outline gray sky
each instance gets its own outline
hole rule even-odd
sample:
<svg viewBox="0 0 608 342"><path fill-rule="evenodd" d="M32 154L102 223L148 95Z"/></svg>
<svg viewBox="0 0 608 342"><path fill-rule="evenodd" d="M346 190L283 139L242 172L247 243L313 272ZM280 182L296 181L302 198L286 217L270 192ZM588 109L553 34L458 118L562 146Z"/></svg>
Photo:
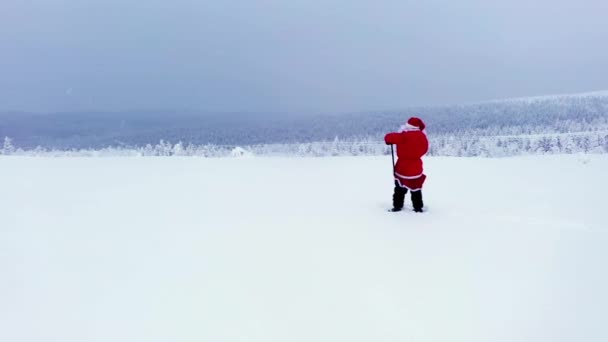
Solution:
<svg viewBox="0 0 608 342"><path fill-rule="evenodd" d="M0 110L53 111L190 108L203 110L321 112L403 108L411 105L457 103L499 98L608 89L608 0L375 0L266 0L248 1L214 0L1 0L0 5Z"/></svg>

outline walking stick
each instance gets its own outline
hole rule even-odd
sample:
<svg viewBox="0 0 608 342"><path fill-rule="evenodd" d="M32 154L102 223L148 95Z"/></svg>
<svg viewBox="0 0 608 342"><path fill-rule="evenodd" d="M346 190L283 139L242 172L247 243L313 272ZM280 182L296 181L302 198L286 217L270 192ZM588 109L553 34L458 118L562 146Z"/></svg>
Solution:
<svg viewBox="0 0 608 342"><path fill-rule="evenodd" d="M391 151L392 163L393 177L395 173L395 166L394 155L394 151L393 144L389 145L391 146Z"/></svg>

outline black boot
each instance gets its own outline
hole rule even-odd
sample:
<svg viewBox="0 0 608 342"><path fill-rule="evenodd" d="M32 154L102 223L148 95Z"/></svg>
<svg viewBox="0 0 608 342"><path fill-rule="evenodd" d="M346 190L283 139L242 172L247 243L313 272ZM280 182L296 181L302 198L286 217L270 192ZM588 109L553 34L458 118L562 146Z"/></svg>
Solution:
<svg viewBox="0 0 608 342"><path fill-rule="evenodd" d="M404 200L407 193L407 189L405 188L400 187L398 183L396 182L395 181L395 185L393 197L393 209L390 211L396 212L401 211L404 205Z"/></svg>
<svg viewBox="0 0 608 342"><path fill-rule="evenodd" d="M422 213L423 211L423 205L424 207L421 190L417 190L419 191L412 191L411 193L411 197L412 203L414 210L414 212Z"/></svg>

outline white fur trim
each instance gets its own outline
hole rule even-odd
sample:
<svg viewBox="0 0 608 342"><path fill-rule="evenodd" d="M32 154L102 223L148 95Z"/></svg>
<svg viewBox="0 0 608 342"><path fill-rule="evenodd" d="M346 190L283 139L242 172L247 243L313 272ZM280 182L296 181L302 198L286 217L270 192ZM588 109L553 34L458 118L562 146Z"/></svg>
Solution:
<svg viewBox="0 0 608 342"><path fill-rule="evenodd" d="M400 174L396 172L395 171L395 176L398 177L402 179L406 179L411 180L421 178L423 174L422 173L418 175L414 176L405 176Z"/></svg>
<svg viewBox="0 0 608 342"><path fill-rule="evenodd" d="M420 131L420 128L409 124L410 123L407 123L401 126L399 131L401 132L410 131Z"/></svg>

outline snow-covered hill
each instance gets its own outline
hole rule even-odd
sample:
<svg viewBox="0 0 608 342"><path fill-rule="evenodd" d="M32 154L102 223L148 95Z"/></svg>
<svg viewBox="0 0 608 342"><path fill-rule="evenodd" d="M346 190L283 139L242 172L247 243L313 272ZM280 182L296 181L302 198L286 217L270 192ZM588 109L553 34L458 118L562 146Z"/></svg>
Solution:
<svg viewBox="0 0 608 342"><path fill-rule="evenodd" d="M608 98L608 90L598 90L600 91L585 92L581 93L565 94L559 94L536 96L523 97L504 99L498 99L490 101L486 101L471 103L472 104L504 103L513 103L520 102L529 103L547 101L571 100L578 99L585 100L597 98L601 99L604 98Z"/></svg>
<svg viewBox="0 0 608 342"><path fill-rule="evenodd" d="M13 138L16 146L26 149L33 149L39 146L58 149L120 147L142 147L148 144L157 145L161 140L177 143L200 145L212 144L238 146L264 144L294 144L329 141L337 137L341 140L355 141L380 140L385 132L398 128L409 116L418 116L425 119L430 137L462 137L547 134L600 131L608 131L608 91L591 93L517 99L458 105L420 107L357 113L316 115L291 115L259 113L206 113L173 111L157 112L87 113L59 113L46 115L21 113L0 113L0 140L6 136Z"/></svg>
<svg viewBox="0 0 608 342"><path fill-rule="evenodd" d="M423 195L429 211L423 214L384 212L390 205L392 189L390 157L294 159L270 158L220 159L176 158L40 158L0 157L0 341L116 341L282 341L506 341L574 341L597 342L608 340L605 324L608 313L608 212L606 206L608 159L605 155L587 156L574 155L495 159L426 158L428 182Z"/></svg>

